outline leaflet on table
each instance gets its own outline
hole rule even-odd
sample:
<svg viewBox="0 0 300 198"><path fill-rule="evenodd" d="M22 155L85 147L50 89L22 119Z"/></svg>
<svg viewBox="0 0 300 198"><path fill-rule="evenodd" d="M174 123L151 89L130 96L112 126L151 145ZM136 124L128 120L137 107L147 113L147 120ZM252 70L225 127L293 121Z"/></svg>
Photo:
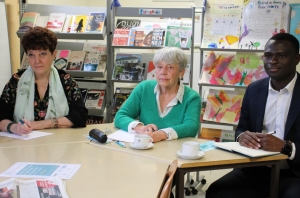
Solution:
<svg viewBox="0 0 300 198"><path fill-rule="evenodd" d="M109 135L108 136L109 139L113 140L117 140L123 142L134 142L134 135L136 134L128 133L127 131L121 130L119 130Z"/></svg>
<svg viewBox="0 0 300 198"><path fill-rule="evenodd" d="M56 177L45 179L23 180L13 178L6 181L0 183L0 197L12 197L31 198L33 197L38 198L51 197L64 198L68 198L69 196L68 197L64 184L63 186L63 182L60 178Z"/></svg>
<svg viewBox="0 0 300 198"><path fill-rule="evenodd" d="M19 139L26 140L37 138L45 136L52 135L53 133L44 132L36 131L32 131L31 133L26 135L22 135L12 134L8 132L1 132L0 135L1 136L13 138Z"/></svg>
<svg viewBox="0 0 300 198"><path fill-rule="evenodd" d="M45 178L57 176L63 179L70 179L77 171L80 167L82 165L78 164L68 164L46 163L35 163L21 162L17 162L8 169L2 173L1 172L0 177L7 177L28 178Z"/></svg>

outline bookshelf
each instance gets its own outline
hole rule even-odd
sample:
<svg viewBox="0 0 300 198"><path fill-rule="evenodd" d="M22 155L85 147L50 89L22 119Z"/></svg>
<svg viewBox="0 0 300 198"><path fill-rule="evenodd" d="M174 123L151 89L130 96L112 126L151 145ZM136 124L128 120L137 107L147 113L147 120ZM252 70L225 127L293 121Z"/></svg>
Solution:
<svg viewBox="0 0 300 198"><path fill-rule="evenodd" d="M114 83L138 83L141 81L134 81L112 80L112 78L114 67L115 53L120 50L125 49L131 53L135 53L142 54L141 63L146 63L144 78L146 76L148 69L148 65L149 61L153 59L155 51L163 47L155 47L123 46L112 46L113 34L115 28L116 18L142 19L141 21L146 18L151 19L154 21L160 18L174 18L179 19L185 18L191 20L192 24L194 24L195 8L155 8L133 7L121 7L113 8L111 11L110 8L111 1L107 0L107 33L108 31L107 40L107 50L108 48L107 57L107 96L107 103L109 107L107 109L108 113L107 116L108 122L112 122L112 117L108 116L111 111L111 106L113 103L114 87ZM192 86L193 78L192 74L193 72L193 64L194 46L193 39L194 29L194 25L192 25L191 48L182 48L187 51L190 66L189 85ZM159 14L145 14L142 12L146 10L153 10L159 11ZM153 52L149 53L149 50ZM145 53L142 51L145 50Z"/></svg>
<svg viewBox="0 0 300 198"><path fill-rule="evenodd" d="M40 13L40 16L48 16L52 13L64 13L72 15L87 15L92 12L102 12L106 13L106 7L77 6L63 6L53 5L31 4L22 4L20 1L20 9L20 18L23 12L36 12ZM106 26L104 25L102 33L87 32L81 33L65 33L55 32L58 39L56 50L68 49L72 51L83 51L84 42L81 41L93 40L95 41L104 40L106 36ZM67 70L66 72L70 74L74 78L75 78L80 88L106 90L106 77L105 73L101 72L77 71ZM105 103L105 99L101 108L88 108L88 115L95 116L103 116L106 104ZM17 32L17 36L21 39L25 33L23 32ZM20 54L23 55L23 49L21 45L21 50Z"/></svg>

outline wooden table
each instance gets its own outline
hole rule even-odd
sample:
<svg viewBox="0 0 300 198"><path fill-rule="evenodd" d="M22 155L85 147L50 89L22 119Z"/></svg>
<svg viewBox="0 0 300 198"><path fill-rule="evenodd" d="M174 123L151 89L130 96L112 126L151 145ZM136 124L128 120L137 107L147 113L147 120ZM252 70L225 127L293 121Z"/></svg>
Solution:
<svg viewBox="0 0 300 198"><path fill-rule="evenodd" d="M5 137L0 136L0 148L7 148L11 147L28 146L47 145L51 144L70 143L87 142L89 141L86 137L91 129L101 126L102 125L87 125L87 127L83 128L66 128L52 129L48 129L38 130L40 131L53 133L53 135L46 136L28 140L23 140Z"/></svg>
<svg viewBox="0 0 300 198"><path fill-rule="evenodd" d="M176 192L176 197L184 197L184 174L188 172L210 170L243 167L259 166L268 165L272 167L270 193L270 197L277 197L277 191L272 189L277 189L279 174L279 164L280 160L288 159L286 155L279 155L257 158L250 158L237 154L217 149L208 151L204 157L198 160L185 160L178 158L178 168L175 179L177 185ZM138 150L130 148L128 143L126 143L127 148L122 148L115 144L101 144L93 141L93 142L89 144L94 144L94 148L116 151L126 156L131 155L137 157L143 157L155 162L171 163L177 156L176 152L181 149L183 141L196 141L200 143L207 141L207 140L192 138L184 138L176 140L159 142L154 144L154 147L148 150ZM88 135L89 131L94 128L97 128L104 131L107 128L113 132L117 130L111 122L110 124L88 125L88 128L76 129L57 129L41 130L51 132L55 133L53 135L26 141L8 138L8 140L0 140L0 148L9 147L14 147L28 145L43 145L67 143L77 142L86 143L86 144L90 141L83 135Z"/></svg>
<svg viewBox="0 0 300 198"><path fill-rule="evenodd" d="M203 144L207 140L192 138L177 139L179 140L165 141L159 142L154 144L153 148L146 150L138 150L130 148L129 144L126 143L127 148L122 148L115 144L107 144L93 143L100 147L108 148L122 152L129 153L134 155L146 157L160 161L171 163L174 159L178 158L178 164L178 168L175 179L177 185L176 190L176 197L184 197L184 175L188 172L209 170L222 169L242 167L265 166L271 166L272 169L271 174L270 197L277 197L277 191L273 189L277 189L279 176L279 164L281 160L287 159L287 156L282 154L278 155L256 158L251 158L238 154L225 151L218 149L207 151L205 156L198 160L184 160L177 157L176 151L181 150L182 144L185 141L196 141ZM113 125L104 126L114 131L118 130L112 126Z"/></svg>
<svg viewBox="0 0 300 198"><path fill-rule="evenodd" d="M52 163L68 163L81 164L81 166L74 176L70 180L66 180L66 186L67 192L70 197L109 197L113 198L126 197L138 198L142 197L149 198L157 197L160 188L167 170L169 163L161 162L147 158L115 151L110 149L93 146L86 142L84 143L76 143L58 144L18 147L4 148L0 148L0 172L3 172L16 162L29 162ZM9 178L0 177L0 181L4 181Z"/></svg>

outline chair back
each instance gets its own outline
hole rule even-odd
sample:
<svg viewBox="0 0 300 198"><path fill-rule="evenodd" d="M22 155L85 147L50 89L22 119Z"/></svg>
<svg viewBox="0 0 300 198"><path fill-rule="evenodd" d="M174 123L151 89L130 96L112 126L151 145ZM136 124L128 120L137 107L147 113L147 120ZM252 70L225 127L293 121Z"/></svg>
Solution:
<svg viewBox="0 0 300 198"><path fill-rule="evenodd" d="M177 169L178 163L177 159L173 161L168 168L168 169L165 176L160 190L158 196L160 198L169 198L171 193L173 180L175 173Z"/></svg>

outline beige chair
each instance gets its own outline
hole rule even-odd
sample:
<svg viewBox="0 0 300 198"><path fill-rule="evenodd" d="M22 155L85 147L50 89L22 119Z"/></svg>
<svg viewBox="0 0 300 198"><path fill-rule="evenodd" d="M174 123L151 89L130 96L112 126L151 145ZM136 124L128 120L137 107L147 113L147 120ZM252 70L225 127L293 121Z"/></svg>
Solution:
<svg viewBox="0 0 300 198"><path fill-rule="evenodd" d="M169 198L172 188L172 184L175 173L177 169L178 163L177 159L176 161L175 159L170 165L167 171L165 176L161 187L157 197L160 198Z"/></svg>

